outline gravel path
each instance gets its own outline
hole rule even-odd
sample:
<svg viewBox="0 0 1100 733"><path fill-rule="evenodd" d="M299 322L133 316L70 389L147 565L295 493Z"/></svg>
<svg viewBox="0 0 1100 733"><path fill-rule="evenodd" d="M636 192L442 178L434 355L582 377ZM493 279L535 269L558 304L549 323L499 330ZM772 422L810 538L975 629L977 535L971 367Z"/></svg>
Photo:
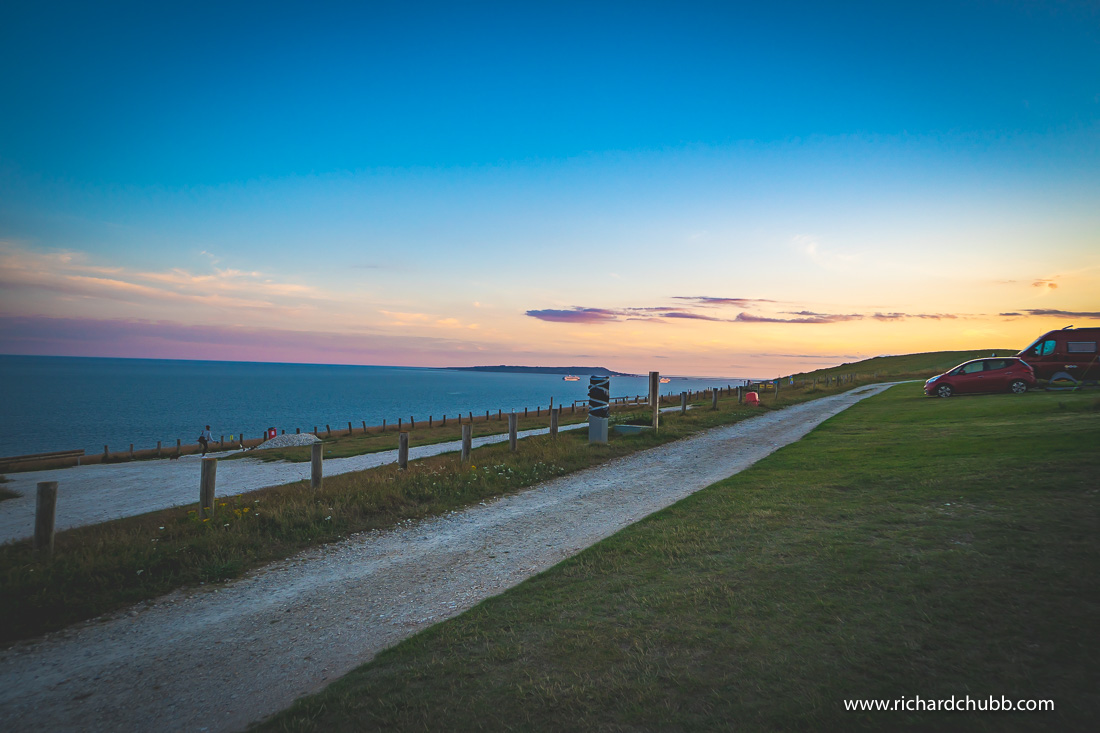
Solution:
<svg viewBox="0 0 1100 733"><path fill-rule="evenodd" d="M890 385L876 385L786 408L551 481L522 492L444 516L353 537L274 564L218 588L180 591L111 616L0 651L0 727L6 730L82 730L233 731L284 708L299 696L316 690L414 632L459 613L683 497L750 466L778 448L795 441L829 417Z"/></svg>

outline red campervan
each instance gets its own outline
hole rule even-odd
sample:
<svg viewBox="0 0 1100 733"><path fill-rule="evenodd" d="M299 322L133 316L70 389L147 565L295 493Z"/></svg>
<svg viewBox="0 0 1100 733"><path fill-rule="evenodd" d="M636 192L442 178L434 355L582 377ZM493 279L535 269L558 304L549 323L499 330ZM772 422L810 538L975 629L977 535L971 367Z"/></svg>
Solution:
<svg viewBox="0 0 1100 733"><path fill-rule="evenodd" d="M1048 332L1017 355L1033 367L1037 378L1051 380L1067 378L1076 381L1093 380L1100 379L1100 355L1097 350L1100 339L1100 328L1087 328L1075 329L1071 326L1060 330Z"/></svg>

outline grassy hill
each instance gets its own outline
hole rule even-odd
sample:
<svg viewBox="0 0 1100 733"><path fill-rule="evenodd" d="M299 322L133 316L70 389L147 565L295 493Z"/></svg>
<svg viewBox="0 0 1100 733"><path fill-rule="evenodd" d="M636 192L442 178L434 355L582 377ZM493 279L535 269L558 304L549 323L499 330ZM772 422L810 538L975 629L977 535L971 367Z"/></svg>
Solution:
<svg viewBox="0 0 1100 733"><path fill-rule="evenodd" d="M816 379L852 374L869 377L876 373L878 377L900 378L915 378L932 376L968 360L992 355L1005 356L1018 354L1018 349L984 349L969 351L943 351L891 356L881 356L853 363L846 363L833 367L789 375L797 380Z"/></svg>

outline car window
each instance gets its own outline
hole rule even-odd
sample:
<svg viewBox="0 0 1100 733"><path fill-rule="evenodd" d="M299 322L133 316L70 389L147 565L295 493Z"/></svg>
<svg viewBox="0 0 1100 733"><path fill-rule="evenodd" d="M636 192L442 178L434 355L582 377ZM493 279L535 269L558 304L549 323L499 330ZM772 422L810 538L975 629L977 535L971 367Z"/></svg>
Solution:
<svg viewBox="0 0 1100 733"><path fill-rule="evenodd" d="M959 373L966 374L970 374L979 372L983 370L983 362L979 361L971 363L962 366Z"/></svg>
<svg viewBox="0 0 1100 733"><path fill-rule="evenodd" d="M1051 354L1054 350L1057 342L1053 340L1046 340L1035 350L1036 355L1043 356Z"/></svg>
<svg viewBox="0 0 1100 733"><path fill-rule="evenodd" d="M992 371L1006 368L1009 364L1008 360L998 359L995 360L991 359L984 361L985 367L985 371Z"/></svg>
<svg viewBox="0 0 1100 733"><path fill-rule="evenodd" d="M1096 342L1071 342L1067 342L1067 353L1097 353L1097 346Z"/></svg>

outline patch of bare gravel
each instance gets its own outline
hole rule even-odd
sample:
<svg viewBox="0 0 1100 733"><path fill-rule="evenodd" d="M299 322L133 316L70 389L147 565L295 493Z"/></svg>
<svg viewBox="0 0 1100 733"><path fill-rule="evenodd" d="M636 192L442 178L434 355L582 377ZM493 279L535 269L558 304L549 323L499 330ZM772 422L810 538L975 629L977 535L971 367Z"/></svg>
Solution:
<svg viewBox="0 0 1100 733"><path fill-rule="evenodd" d="M5 730L83 730L232 731L280 710L424 627L453 616L547 568L653 512L749 466L854 403L889 386L879 385L786 408L542 484L520 493L443 516L382 531L364 533L272 565L221 587L176 592L109 618L83 624L0 652L0 722Z"/></svg>

